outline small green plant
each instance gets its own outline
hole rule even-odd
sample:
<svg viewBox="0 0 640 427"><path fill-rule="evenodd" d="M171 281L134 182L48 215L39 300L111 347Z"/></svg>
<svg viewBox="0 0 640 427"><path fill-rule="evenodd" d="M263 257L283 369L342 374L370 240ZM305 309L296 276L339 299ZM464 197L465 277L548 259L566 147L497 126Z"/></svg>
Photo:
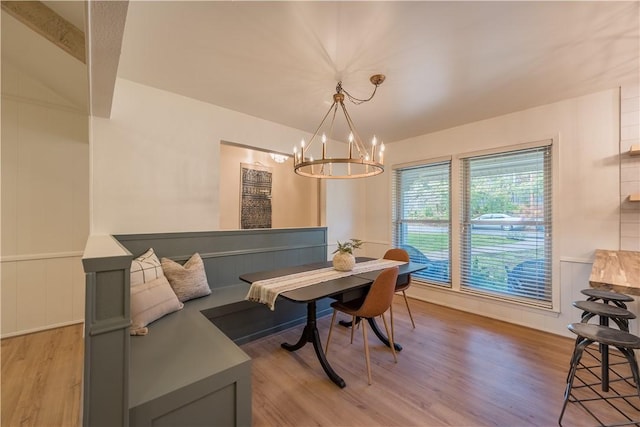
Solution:
<svg viewBox="0 0 640 427"><path fill-rule="evenodd" d="M343 253L348 253L353 255L353 250L361 247L363 243L361 240L352 238L352 239L343 243L339 241L337 241L337 245L338 245L337 249L333 252L334 254L338 252Z"/></svg>

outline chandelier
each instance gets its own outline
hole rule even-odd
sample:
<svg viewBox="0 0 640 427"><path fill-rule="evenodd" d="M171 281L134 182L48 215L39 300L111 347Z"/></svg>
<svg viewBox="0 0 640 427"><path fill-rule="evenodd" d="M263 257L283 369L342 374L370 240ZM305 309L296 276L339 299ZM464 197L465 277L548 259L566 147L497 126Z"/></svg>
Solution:
<svg viewBox="0 0 640 427"><path fill-rule="evenodd" d="M342 86L342 81L337 83L336 92L333 96L333 103L323 118L307 145L303 138L299 147L293 147L294 171L299 175L324 179L346 179L367 177L378 175L384 171L383 158L385 148L383 143L378 144L377 137L373 136L369 148L363 143L344 104L345 96L356 105L370 101L374 96L378 86L384 82L386 76L377 74L370 77L370 81L375 87L370 97L366 99L358 99L349 94ZM329 141L333 141L333 135L334 123L339 110L344 116L349 132L344 149L340 150L332 143L332 151L327 148ZM312 146L317 141L321 141L321 146ZM324 125L330 115L331 117L330 123ZM335 156L338 151L341 155Z"/></svg>

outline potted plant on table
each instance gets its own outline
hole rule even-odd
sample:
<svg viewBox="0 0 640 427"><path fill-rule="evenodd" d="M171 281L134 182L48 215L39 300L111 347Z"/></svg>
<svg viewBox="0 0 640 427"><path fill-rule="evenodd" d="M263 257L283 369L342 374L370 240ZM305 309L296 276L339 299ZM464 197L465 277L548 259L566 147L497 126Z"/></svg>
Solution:
<svg viewBox="0 0 640 427"><path fill-rule="evenodd" d="M355 258L353 254L353 250L361 247L363 243L360 239L351 239L343 243L339 241L337 242L338 248L332 253L334 254L333 261L333 266L335 270L342 271L351 271L355 265Z"/></svg>

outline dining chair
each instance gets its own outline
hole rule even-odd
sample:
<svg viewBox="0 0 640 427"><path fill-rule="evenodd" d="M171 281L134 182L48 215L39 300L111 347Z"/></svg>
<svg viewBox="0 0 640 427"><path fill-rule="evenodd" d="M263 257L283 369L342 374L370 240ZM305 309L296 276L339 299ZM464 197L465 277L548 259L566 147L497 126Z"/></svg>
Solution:
<svg viewBox="0 0 640 427"><path fill-rule="evenodd" d="M393 340L393 336L388 327L384 313L390 309L395 291L395 286L398 275L398 266L385 269L381 272L375 280L364 298L346 302L337 301L332 303L333 314L325 348L325 354L327 353L337 312L339 311L352 316L351 339L351 343L353 343L354 330L356 326L356 318L365 319L373 319L379 316L382 318L390 344L390 348L393 354L395 362L398 363ZM364 323L362 326L365 356L368 379L368 385L372 384L367 331L367 327Z"/></svg>
<svg viewBox="0 0 640 427"><path fill-rule="evenodd" d="M387 259L399 261L410 262L410 258L408 253L406 250L398 248L393 248L388 250L382 258ZM409 304L407 296L405 291L410 287L411 283L411 275L408 275L407 282L405 283L396 285L395 292L401 292L403 296L409 315L413 328L415 329L415 324ZM390 313L391 321L391 326L392 334L394 331L394 326L393 309Z"/></svg>

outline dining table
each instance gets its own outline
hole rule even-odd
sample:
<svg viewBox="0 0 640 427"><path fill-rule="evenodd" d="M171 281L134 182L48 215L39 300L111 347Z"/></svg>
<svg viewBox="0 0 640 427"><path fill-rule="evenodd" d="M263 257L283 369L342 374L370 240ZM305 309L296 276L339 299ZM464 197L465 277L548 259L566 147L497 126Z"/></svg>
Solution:
<svg viewBox="0 0 640 427"><path fill-rule="evenodd" d="M335 371L328 362L321 343L317 325L316 302L322 299L330 298L344 302L359 298L366 294L368 289L382 269L375 270L359 273L355 268L353 274L346 273L343 277L333 278L317 283L300 287L282 292L276 297L307 305L306 323L300 337L296 343L282 343L281 347L291 352L297 351L309 343L313 345L317 359L328 377L341 388L345 387L346 383ZM294 275L301 277L316 274L317 271L330 269L332 261L329 261L264 271L242 274L239 279L251 284L261 281L290 277ZM410 262L398 265L399 271L397 283L403 284L410 280L410 274L425 269L429 265ZM374 333L385 345L390 346L389 339L380 329L374 319L367 319ZM357 264L375 260L374 258L356 257ZM394 343L394 347L398 351L402 350L402 345Z"/></svg>

